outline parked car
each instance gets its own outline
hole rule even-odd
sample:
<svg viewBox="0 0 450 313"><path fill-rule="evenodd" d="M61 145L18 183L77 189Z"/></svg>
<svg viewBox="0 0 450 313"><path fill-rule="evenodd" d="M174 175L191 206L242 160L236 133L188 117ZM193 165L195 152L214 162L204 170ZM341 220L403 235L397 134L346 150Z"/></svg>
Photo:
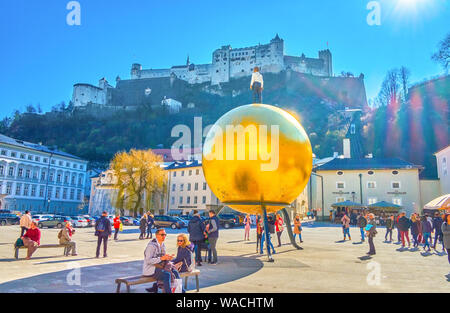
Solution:
<svg viewBox="0 0 450 313"><path fill-rule="evenodd" d="M55 227L60 229L64 227L65 223L65 218L62 216L55 216L45 220L39 221L38 223L38 227L41 228L47 227L49 228L53 228Z"/></svg>
<svg viewBox="0 0 450 313"><path fill-rule="evenodd" d="M218 214L217 217L219 219L219 223L223 228L228 229L232 227L235 227L240 225L240 221L238 216L233 214Z"/></svg>
<svg viewBox="0 0 450 313"><path fill-rule="evenodd" d="M32 220L39 222L42 221L47 220L53 217L55 215L51 214L37 214L32 216Z"/></svg>
<svg viewBox="0 0 450 313"><path fill-rule="evenodd" d="M154 228L158 228L169 227L173 229L180 229L184 227L187 227L188 222L178 217L174 217L163 215L155 215L154 217L154 221L155 221L153 225Z"/></svg>
<svg viewBox="0 0 450 313"><path fill-rule="evenodd" d="M68 216L72 219L72 223L74 227L87 227L89 226L88 222L84 217L80 216Z"/></svg>
<svg viewBox="0 0 450 313"><path fill-rule="evenodd" d="M95 225L95 219L89 215L84 215L81 217L83 217L87 220L89 228L90 227L96 226Z"/></svg>
<svg viewBox="0 0 450 313"><path fill-rule="evenodd" d="M17 225L20 223L20 219L17 215L8 213L4 213L0 214L0 224L1 226L10 225Z"/></svg>
<svg viewBox="0 0 450 313"><path fill-rule="evenodd" d="M121 216L120 219L123 225L126 226L133 226L133 218L131 217Z"/></svg>

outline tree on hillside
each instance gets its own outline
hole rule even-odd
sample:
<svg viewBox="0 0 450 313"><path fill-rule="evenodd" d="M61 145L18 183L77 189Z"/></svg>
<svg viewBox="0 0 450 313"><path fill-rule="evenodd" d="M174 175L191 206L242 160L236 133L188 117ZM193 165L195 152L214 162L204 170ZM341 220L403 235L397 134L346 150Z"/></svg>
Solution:
<svg viewBox="0 0 450 313"><path fill-rule="evenodd" d="M444 70L448 70L450 63L450 33L448 33L444 39L438 44L438 51L434 54L432 56L432 60L436 61L436 62L440 63Z"/></svg>
<svg viewBox="0 0 450 313"><path fill-rule="evenodd" d="M377 98L377 102L379 106L388 106L393 103L397 101L398 92L399 88L399 75L397 69L393 69L388 71L382 83L380 91Z"/></svg>
<svg viewBox="0 0 450 313"><path fill-rule="evenodd" d="M117 153L111 162L110 167L114 172L116 179L115 187L118 191L115 201L115 207L132 211L135 215L142 208L149 211L151 200L159 199L162 204L166 190L166 172L159 166L159 162L162 162L162 158L154 153L150 150L137 150L133 149L129 152L123 152Z"/></svg>

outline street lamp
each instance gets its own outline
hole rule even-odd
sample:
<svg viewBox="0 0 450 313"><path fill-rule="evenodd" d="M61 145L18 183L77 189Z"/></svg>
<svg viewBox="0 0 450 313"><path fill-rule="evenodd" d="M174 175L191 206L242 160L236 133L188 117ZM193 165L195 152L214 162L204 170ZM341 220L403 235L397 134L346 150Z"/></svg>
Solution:
<svg viewBox="0 0 450 313"><path fill-rule="evenodd" d="M352 201L355 202L355 194L357 194L353 191L351 192L352 196Z"/></svg>

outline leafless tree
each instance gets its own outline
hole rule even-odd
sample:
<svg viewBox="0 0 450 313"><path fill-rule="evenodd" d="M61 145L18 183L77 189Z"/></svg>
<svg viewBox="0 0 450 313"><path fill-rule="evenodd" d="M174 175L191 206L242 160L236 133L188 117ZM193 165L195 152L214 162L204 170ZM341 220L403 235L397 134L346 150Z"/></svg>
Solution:
<svg viewBox="0 0 450 313"><path fill-rule="evenodd" d="M448 70L450 63L450 33L448 33L444 39L438 44L439 49L436 53L432 55L432 60L433 60L439 63L443 66L444 70Z"/></svg>

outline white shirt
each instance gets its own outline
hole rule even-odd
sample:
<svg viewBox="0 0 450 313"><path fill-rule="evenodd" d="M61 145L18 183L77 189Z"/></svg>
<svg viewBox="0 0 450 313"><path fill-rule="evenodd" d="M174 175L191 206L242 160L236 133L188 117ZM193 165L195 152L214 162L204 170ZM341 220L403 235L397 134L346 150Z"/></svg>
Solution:
<svg viewBox="0 0 450 313"><path fill-rule="evenodd" d="M252 76L250 86L252 87L254 82L259 82L261 84L261 88L263 88L264 84L263 77L261 73L259 72L256 72L252 73Z"/></svg>

